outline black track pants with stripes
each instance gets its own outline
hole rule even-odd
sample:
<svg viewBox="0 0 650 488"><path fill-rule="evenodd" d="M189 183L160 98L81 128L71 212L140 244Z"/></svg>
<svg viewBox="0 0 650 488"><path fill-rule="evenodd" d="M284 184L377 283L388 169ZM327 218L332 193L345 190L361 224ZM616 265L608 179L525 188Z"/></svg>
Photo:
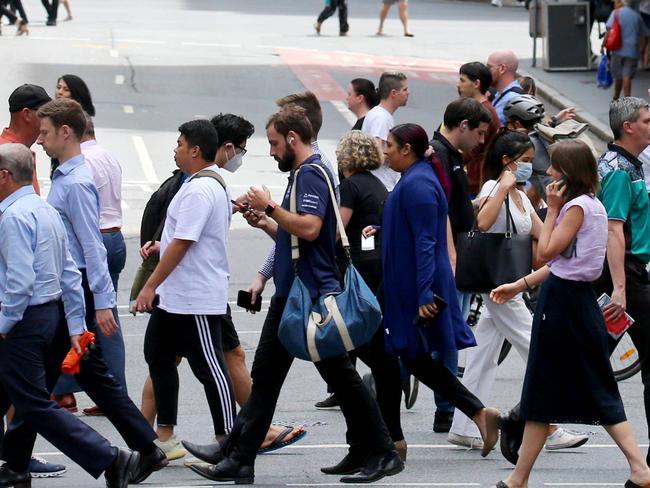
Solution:
<svg viewBox="0 0 650 488"><path fill-rule="evenodd" d="M210 410L216 435L228 434L232 427L235 415L235 405L232 385L226 369L222 348L221 327L223 316L217 315L188 315L174 314L155 308L149 321L144 342L144 352L153 384L156 406L158 414L157 423L162 426L172 426L177 424L179 381L176 363L176 356L186 357L194 375L203 385Z"/></svg>

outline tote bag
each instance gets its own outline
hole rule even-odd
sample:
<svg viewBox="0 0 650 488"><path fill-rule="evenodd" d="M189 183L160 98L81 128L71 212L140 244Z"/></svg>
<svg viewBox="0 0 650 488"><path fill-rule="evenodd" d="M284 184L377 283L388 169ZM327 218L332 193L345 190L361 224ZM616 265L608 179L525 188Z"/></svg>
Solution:
<svg viewBox="0 0 650 488"><path fill-rule="evenodd" d="M622 36L620 23L619 18L620 11L618 8L614 13L614 17L612 26L606 35L603 46L606 49L610 52L616 51L622 47Z"/></svg>
<svg viewBox="0 0 650 488"><path fill-rule="evenodd" d="M314 303L311 298L309 291L297 274L299 255L299 244L297 236L291 235L292 257L296 274L281 319L278 334L278 338L289 354L300 359L315 362L331 357L344 354L370 341L381 323L382 315L377 299L353 265L350 258L349 243L337 204L337 200L329 177L323 168L317 165L308 165L319 169L327 182L336 217L338 229L343 247L349 262L344 281L344 288L342 292L319 297ZM290 211L296 213L296 196L297 180L301 167L295 174L290 196Z"/></svg>
<svg viewBox="0 0 650 488"><path fill-rule="evenodd" d="M476 217L471 231L457 234L456 286L459 291L470 293L488 293L493 289L502 284L516 281L530 273L532 266L532 240L530 234L518 234L514 222L509 206L509 196L505 198L506 212L506 233L489 233L479 231Z"/></svg>

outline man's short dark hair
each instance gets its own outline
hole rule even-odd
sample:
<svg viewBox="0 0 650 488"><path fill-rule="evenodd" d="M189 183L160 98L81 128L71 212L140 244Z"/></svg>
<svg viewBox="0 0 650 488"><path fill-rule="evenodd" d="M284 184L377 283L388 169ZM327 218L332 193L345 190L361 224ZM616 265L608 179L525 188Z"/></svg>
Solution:
<svg viewBox="0 0 650 488"><path fill-rule="evenodd" d="M65 125L71 128L74 133L79 140L83 137L86 127L86 116L80 104L74 100L65 98L60 98L51 101L40 107L37 112L38 118L49 118L56 130Z"/></svg>
<svg viewBox="0 0 650 488"><path fill-rule="evenodd" d="M485 94L488 90L492 82L492 77L490 71L485 64L478 62L471 62L462 65L459 70L459 73L469 78L472 82L479 81L479 89L482 94Z"/></svg>
<svg viewBox="0 0 650 488"><path fill-rule="evenodd" d="M220 113L212 118L211 122L217 132L219 140L219 147L229 142L237 146L241 146L249 138L253 135L255 128L248 120L236 115L228 113L226 114Z"/></svg>
<svg viewBox="0 0 650 488"><path fill-rule="evenodd" d="M460 97L449 104L446 108L443 119L444 125L449 129L453 129L460 126L462 121L466 119L470 129L476 129L480 123L489 123L493 120L490 112L479 102L473 98L469 97Z"/></svg>
<svg viewBox="0 0 650 488"><path fill-rule="evenodd" d="M289 131L295 132L301 139L304 144L309 144L313 137L313 132L311 124L307 116L305 109L294 104L290 104L283 107L276 113L270 117L266 125L267 130L272 125L279 134L286 137Z"/></svg>
<svg viewBox="0 0 650 488"><path fill-rule="evenodd" d="M199 146L203 160L210 162L214 161L219 143L219 137L216 130L210 121L202 119L197 119L186 122L180 125L178 129L181 134L185 137L190 147Z"/></svg>
<svg viewBox="0 0 650 488"><path fill-rule="evenodd" d="M282 108L290 104L294 104L304 109L311 125L313 133L313 138L317 139L323 122L321 106L315 94L307 90L306 92L291 94L277 100L276 103L280 108Z"/></svg>
<svg viewBox="0 0 650 488"><path fill-rule="evenodd" d="M403 73L394 71L382 73L378 85L378 93L380 100L384 100L388 99L392 90L397 90L401 89L403 83L407 80L407 76Z"/></svg>

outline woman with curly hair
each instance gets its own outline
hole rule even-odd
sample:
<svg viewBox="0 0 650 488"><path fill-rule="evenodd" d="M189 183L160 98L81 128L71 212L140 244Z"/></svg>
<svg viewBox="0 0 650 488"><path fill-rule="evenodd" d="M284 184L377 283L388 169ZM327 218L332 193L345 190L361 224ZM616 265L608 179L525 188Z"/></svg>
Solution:
<svg viewBox="0 0 650 488"><path fill-rule="evenodd" d="M381 251L378 239L362 237L362 230L367 226L380 226L382 219L383 206L388 194L384 184L370 172L382 164L382 157L374 137L357 130L353 130L344 135L340 141L336 151L340 172L345 176L340 185L340 211L349 241L352 262L372 291L377 294L382 280ZM369 366L375 380L377 399L382 415L402 460L405 460L407 447L402 430L400 418L401 384L399 365L395 357L388 357L385 352L383 327L380 326L371 342L355 350L353 354ZM337 260L343 277L349 262L339 242L337 254ZM346 467L362 467L362 460L350 455L340 463Z"/></svg>

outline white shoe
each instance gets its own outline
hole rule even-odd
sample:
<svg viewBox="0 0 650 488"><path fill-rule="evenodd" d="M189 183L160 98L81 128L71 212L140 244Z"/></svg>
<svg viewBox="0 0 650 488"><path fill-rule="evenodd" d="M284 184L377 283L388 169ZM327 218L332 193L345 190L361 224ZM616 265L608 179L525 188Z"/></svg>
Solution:
<svg viewBox="0 0 650 488"><path fill-rule="evenodd" d="M168 461L176 460L184 457L187 453L180 442L174 434L166 441L161 441L158 439L154 440L154 443L164 452L166 456Z"/></svg>
<svg viewBox="0 0 650 488"><path fill-rule="evenodd" d="M449 432L447 437L447 441L451 444L467 448L471 450L481 450L483 447L483 440L479 437L465 436Z"/></svg>
<svg viewBox="0 0 650 488"><path fill-rule="evenodd" d="M499 8L503 6L502 0L491 0L491 5Z"/></svg>
<svg viewBox="0 0 650 488"><path fill-rule="evenodd" d="M560 427L556 431L549 435L546 441L545 448L547 450L555 450L571 448L575 448L583 445L589 440L589 436L585 434L574 432L570 432Z"/></svg>

